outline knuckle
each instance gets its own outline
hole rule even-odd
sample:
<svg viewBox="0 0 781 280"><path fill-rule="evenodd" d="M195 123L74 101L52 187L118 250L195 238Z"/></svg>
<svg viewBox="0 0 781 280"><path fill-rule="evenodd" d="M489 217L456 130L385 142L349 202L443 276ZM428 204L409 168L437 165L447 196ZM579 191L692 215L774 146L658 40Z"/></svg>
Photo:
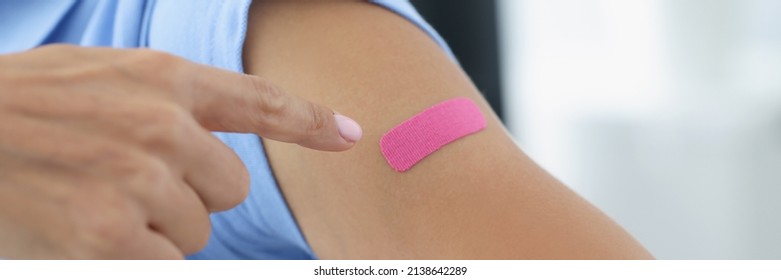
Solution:
<svg viewBox="0 0 781 280"><path fill-rule="evenodd" d="M282 115L288 107L289 99L286 93L280 88L262 78L246 75L247 78L254 88L257 93L256 95L258 99L254 104L260 108L256 108L265 115Z"/></svg>
<svg viewBox="0 0 781 280"><path fill-rule="evenodd" d="M164 194L165 187L171 184L172 179L172 175L169 168L162 160L152 157L138 155L127 158L129 159L120 163L116 163L112 166L111 175L115 179L120 180L120 184L127 186L132 191L136 193L140 193L146 196L151 196L156 197Z"/></svg>
<svg viewBox="0 0 781 280"><path fill-rule="evenodd" d="M132 148L124 148L112 145L112 146L94 148L84 159L79 162L86 166L99 166L101 171L105 172L105 176L117 180L114 184L138 187L143 186L147 188L159 186L167 183L169 179L170 173L168 166L161 160L151 156L147 156L140 152L133 151Z"/></svg>
<svg viewBox="0 0 781 280"><path fill-rule="evenodd" d="M174 104L165 102L160 102L145 110L143 113L149 116L151 121L159 125L167 127L177 127L186 124L191 117L184 109Z"/></svg>
<svg viewBox="0 0 781 280"><path fill-rule="evenodd" d="M129 150L125 149L122 145L97 141L95 141L83 146L72 146L76 151L62 154L53 154L52 156L60 161L70 161L81 166L99 167L101 168L112 167L117 164L124 164L133 160L135 156Z"/></svg>
<svg viewBox="0 0 781 280"><path fill-rule="evenodd" d="M147 195L156 195L166 188L163 188L171 183L171 174L167 165L160 160L148 159L146 160L138 160L129 164L122 172L122 177L126 178L128 184L136 188L149 191L158 190L157 192L150 193Z"/></svg>
<svg viewBox="0 0 781 280"><path fill-rule="evenodd" d="M105 179L87 179L85 187L68 195L65 201L72 227L72 234L78 246L72 250L72 258L85 259L99 259L121 257L122 252L131 250L130 246L134 246L147 228L146 221L142 209L145 200L169 201L171 191L174 187L168 167L162 161L137 155L120 154L118 161L112 161L110 170L105 178L111 178L111 182L91 183Z"/></svg>
<svg viewBox="0 0 781 280"><path fill-rule="evenodd" d="M129 62L137 67L144 69L154 69L158 70L163 69L167 69L172 66L175 66L181 62L181 59L171 54L165 52L148 49L138 49L133 51L131 56Z"/></svg>
<svg viewBox="0 0 781 280"><path fill-rule="evenodd" d="M181 188L168 188L154 198L159 203L165 203L169 205L173 208L182 209L176 212L176 217L188 221L186 224L169 224L166 228L166 221L161 221L152 226L156 229L162 229L162 233L167 235L185 254L190 254L198 252L206 247L211 235L211 223L209 213L196 193L189 193ZM179 230L174 229L175 225Z"/></svg>
<svg viewBox="0 0 781 280"><path fill-rule="evenodd" d="M98 188L93 188L89 193L83 192L71 200L68 206L71 219L74 226L76 239L80 245L73 254L72 258L87 259L93 259L112 258L134 243L136 239L140 237L141 224L139 220L139 214L128 199L118 189L102 186Z"/></svg>
<svg viewBox="0 0 781 280"><path fill-rule="evenodd" d="M168 53L149 49L138 49L130 52L119 62L113 65L120 72L139 80L143 80L146 84L150 84L158 87L164 90L164 92L173 92L183 85L180 78L185 76L183 72L184 59ZM164 75L159 74L164 72Z"/></svg>
<svg viewBox="0 0 781 280"><path fill-rule="evenodd" d="M308 125L306 128L307 135L318 135L328 126L330 114L326 115L325 111L318 105L311 103L307 102L306 108Z"/></svg>
<svg viewBox="0 0 781 280"><path fill-rule="evenodd" d="M138 112L138 121L131 132L132 138L137 141L143 146L147 148L159 151L169 151L175 149L180 145L187 140L186 134L191 128L194 122L191 115L183 109L173 104L163 102L148 106L142 112Z"/></svg>

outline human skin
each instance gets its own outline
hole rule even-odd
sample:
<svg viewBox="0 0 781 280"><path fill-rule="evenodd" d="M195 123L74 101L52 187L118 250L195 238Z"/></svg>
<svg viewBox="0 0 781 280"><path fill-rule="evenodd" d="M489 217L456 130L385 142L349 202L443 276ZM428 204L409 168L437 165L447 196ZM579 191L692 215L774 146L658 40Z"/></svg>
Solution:
<svg viewBox="0 0 781 280"><path fill-rule="evenodd" d="M231 208L243 200L248 193L249 175L239 158L209 131L220 131L252 133L321 150L338 151L350 149L360 137L360 127L345 117L335 117L331 109L305 101L258 77L221 70L193 63L168 54L147 50L121 50L67 46L48 46L21 53L0 56L0 257L15 259L180 259L205 247L210 231L209 213Z"/></svg>
<svg viewBox="0 0 781 280"><path fill-rule="evenodd" d="M333 105L335 110L351 115L364 126L364 139L349 151L342 153L321 153L299 149L289 144L266 141L265 147L275 175L287 201L307 240L318 257L330 259L644 259L652 256L625 231L608 217L543 170L519 149L466 75L430 38L410 22L387 10L362 1L258 1L252 5L244 60L247 71L273 80L290 91L310 100ZM489 123L485 130L450 143L421 161L407 172L399 173L390 168L379 151L379 138L394 126L430 106L455 97L465 97L475 100Z"/></svg>

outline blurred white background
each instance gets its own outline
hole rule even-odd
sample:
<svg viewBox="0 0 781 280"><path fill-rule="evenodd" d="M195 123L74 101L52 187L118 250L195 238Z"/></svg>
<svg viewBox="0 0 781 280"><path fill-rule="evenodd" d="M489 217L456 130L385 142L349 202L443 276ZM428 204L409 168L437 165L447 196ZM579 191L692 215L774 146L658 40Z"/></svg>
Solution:
<svg viewBox="0 0 781 280"><path fill-rule="evenodd" d="M525 151L551 173L604 211L627 229L659 259L781 259L781 0L501 0L499 4L501 55L506 116L510 128Z"/></svg>

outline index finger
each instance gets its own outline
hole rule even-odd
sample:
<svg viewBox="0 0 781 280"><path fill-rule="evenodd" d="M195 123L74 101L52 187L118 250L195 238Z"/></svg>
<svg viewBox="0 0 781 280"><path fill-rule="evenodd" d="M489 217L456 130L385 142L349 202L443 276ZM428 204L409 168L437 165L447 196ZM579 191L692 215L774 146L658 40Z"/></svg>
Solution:
<svg viewBox="0 0 781 280"><path fill-rule="evenodd" d="M194 74L189 78L192 86L191 90L186 95L189 99L193 114L204 127L213 131L254 133L266 138L286 142L295 143L310 148L329 151L341 151L351 148L362 136L361 127L355 121L324 106L307 101L297 96L286 93L283 89L260 77L223 70L193 63Z"/></svg>

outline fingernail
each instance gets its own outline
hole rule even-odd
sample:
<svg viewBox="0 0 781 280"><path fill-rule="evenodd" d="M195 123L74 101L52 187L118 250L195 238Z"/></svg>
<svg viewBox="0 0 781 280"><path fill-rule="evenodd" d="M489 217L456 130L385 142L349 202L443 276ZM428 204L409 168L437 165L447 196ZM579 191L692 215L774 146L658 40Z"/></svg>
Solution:
<svg viewBox="0 0 781 280"><path fill-rule="evenodd" d="M334 114L335 119L337 124L340 135L346 140L350 142L356 142L360 140L362 136L362 130L359 124L353 120L347 117L340 114Z"/></svg>

